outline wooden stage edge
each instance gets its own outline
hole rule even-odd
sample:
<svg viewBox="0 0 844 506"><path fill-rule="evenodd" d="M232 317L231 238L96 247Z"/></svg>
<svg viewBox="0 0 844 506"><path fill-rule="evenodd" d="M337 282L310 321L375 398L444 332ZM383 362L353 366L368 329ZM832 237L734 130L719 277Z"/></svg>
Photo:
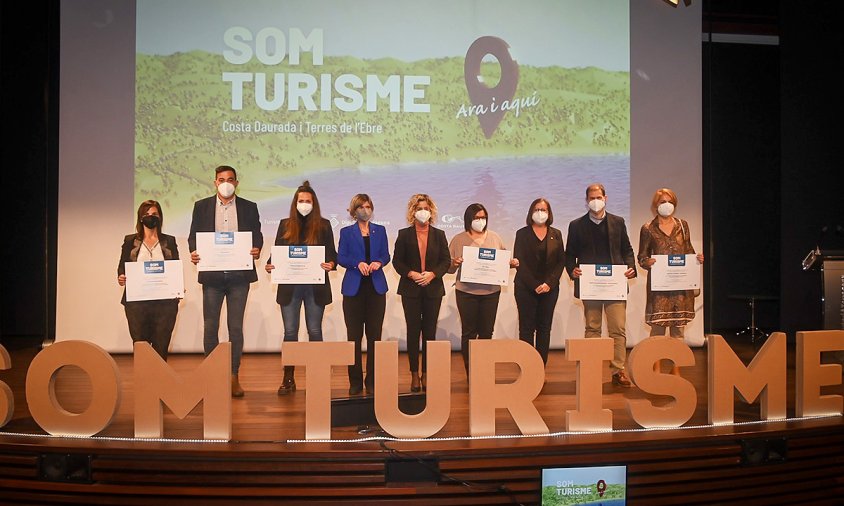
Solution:
<svg viewBox="0 0 844 506"><path fill-rule="evenodd" d="M707 425L707 360L705 348L696 348L694 366L683 368L682 375L696 386L697 407L691 420L682 429L642 430L627 413L627 400L648 399L658 405L666 399L610 384L609 370L604 373L603 404L613 412L613 431L587 434L564 433L566 411L575 409L575 364L566 360L563 351L552 351L548 362L545 387L534 403L553 434L523 438L508 413L498 410L495 438L468 438L468 388L460 354L452 353L451 415L443 430L427 440L360 439L385 436L374 423L333 427L331 442L304 442L305 369L296 369L297 392L286 397L275 394L282 375L278 354L245 354L239 374L247 396L233 400L233 440L228 442L196 442L202 435L201 405L181 421L165 409L165 440L133 440L133 372L131 355L114 355L120 369L122 390L121 405L113 423L94 438L58 438L45 435L28 413L24 388L26 371L37 350L13 351L11 369L0 372L0 378L14 393L15 409L11 419L0 431L0 504L168 504L178 500L180 504L540 504L542 468L589 466L626 466L628 504L841 504L844 486L844 417L794 419L794 349L788 348L788 421L759 422L759 403L748 404L736 396L734 425ZM90 404L90 382L80 369L66 366L57 374L56 393L63 408L79 414ZM196 355L170 355L169 364L179 372L192 371L203 358ZM334 368L331 393L334 398L349 397L345 368ZM500 382L515 379L516 368L500 364L495 373ZM755 352L747 343L730 343L746 364ZM399 373L399 392L408 392L410 377L406 370ZM823 387L822 394L844 395L844 386ZM398 362L403 369L407 361L403 354Z"/></svg>

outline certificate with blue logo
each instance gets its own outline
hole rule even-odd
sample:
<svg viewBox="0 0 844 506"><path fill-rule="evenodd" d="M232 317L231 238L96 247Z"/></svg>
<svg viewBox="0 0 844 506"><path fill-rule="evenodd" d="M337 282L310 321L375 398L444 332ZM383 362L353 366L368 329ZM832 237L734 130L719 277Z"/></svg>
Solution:
<svg viewBox="0 0 844 506"><path fill-rule="evenodd" d="M325 246L292 245L288 246L272 246L272 263L275 267L271 272L271 282L277 284L324 284L326 271L320 265L325 262Z"/></svg>
<svg viewBox="0 0 844 506"><path fill-rule="evenodd" d="M182 264L181 260L155 260L152 261L125 262L126 288L125 294L127 302L184 298L184 280Z"/></svg>
<svg viewBox="0 0 844 506"><path fill-rule="evenodd" d="M580 278L580 300L627 300L628 288L627 279L624 274L628 270L628 266L624 265L596 264L581 264L580 267L582 274Z"/></svg>
<svg viewBox="0 0 844 506"><path fill-rule="evenodd" d="M656 262L651 266L650 275L651 291L663 291L692 290L700 288L701 270L701 265L698 261L695 254L670 254L668 255L652 255Z"/></svg>
<svg viewBox="0 0 844 506"><path fill-rule="evenodd" d="M198 271L225 271L248 270L253 269L253 258L251 254L252 244L252 232L197 232L196 237L197 252L200 258L197 268Z"/></svg>
<svg viewBox="0 0 844 506"><path fill-rule="evenodd" d="M509 285L510 261L512 254L509 250L463 246L463 262L460 268L459 278L461 282L505 286Z"/></svg>

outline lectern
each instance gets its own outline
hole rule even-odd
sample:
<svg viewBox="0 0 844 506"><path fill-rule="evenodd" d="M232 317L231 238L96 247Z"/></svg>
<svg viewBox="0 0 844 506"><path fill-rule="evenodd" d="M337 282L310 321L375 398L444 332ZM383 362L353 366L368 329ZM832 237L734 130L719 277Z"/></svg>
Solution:
<svg viewBox="0 0 844 506"><path fill-rule="evenodd" d="M844 329L844 250L823 250L816 248L808 253L803 261L803 270L817 269L821 270L821 284L823 319L823 329Z"/></svg>

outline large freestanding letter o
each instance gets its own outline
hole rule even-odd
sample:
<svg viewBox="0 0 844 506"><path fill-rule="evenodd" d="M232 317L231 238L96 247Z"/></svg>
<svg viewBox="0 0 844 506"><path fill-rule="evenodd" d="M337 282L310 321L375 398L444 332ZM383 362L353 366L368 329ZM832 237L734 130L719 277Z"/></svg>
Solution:
<svg viewBox="0 0 844 506"><path fill-rule="evenodd" d="M110 424L117 412L119 406L121 393L119 369L115 361L104 349L93 343L85 341L62 341L54 344L43 350L33 359L28 370L26 380L26 396L30 413L38 425L49 434L56 435L88 437L100 432ZM90 404L87 410L78 414L65 410L57 400L55 390L55 377L60 368L72 365L78 367L88 375L92 386L92 395Z"/></svg>

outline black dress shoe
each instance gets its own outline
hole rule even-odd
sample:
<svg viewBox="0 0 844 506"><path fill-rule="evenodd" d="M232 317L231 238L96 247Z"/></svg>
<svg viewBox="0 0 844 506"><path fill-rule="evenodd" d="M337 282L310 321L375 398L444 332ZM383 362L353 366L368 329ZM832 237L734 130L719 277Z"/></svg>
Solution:
<svg viewBox="0 0 844 506"><path fill-rule="evenodd" d="M282 384L277 391L278 395L286 395L296 390L295 380L291 378L285 378Z"/></svg>
<svg viewBox="0 0 844 506"><path fill-rule="evenodd" d="M361 393L362 391L362 387L360 386L351 386L349 389L349 395L356 395Z"/></svg>

